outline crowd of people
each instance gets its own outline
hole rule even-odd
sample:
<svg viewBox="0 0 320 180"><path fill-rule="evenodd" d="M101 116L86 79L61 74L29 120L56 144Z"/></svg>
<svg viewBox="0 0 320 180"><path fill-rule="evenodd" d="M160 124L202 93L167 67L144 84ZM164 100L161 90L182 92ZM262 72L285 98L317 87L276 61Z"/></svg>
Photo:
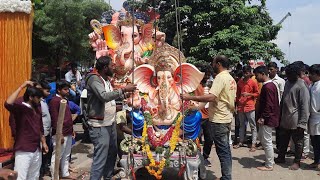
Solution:
<svg viewBox="0 0 320 180"><path fill-rule="evenodd" d="M294 156L294 162L288 169L295 170L299 169L301 159L309 157L310 150L310 139L314 154L314 162L309 167L320 169L320 65L316 64L309 67L299 60L285 67L285 80L279 76L278 67L274 61L264 66L255 67L238 65L234 70L230 70L231 63L226 56L216 56L210 66L201 66L200 69L205 75L195 95L181 94L181 99L209 103L201 110L204 141L203 148L204 165L210 166L209 155L214 144L221 166L222 180L232 180L232 159L231 148L237 149L242 148L249 144L249 151L253 152L260 148L265 152L265 164L256 169L263 171L272 171L275 163L284 163L287 154L291 151ZM116 100L120 102L136 90L136 85L130 84L123 88L113 89L110 79L113 75L114 66L110 57L102 56L96 60L95 70L82 79L81 75L74 64L65 76L65 80L57 81L54 86L45 81L26 81L8 97L5 103L5 107L10 113L10 124L15 141L14 145L15 159L14 169L17 173L17 179L21 180L30 179L37 179L49 172L53 178L55 163L60 163L60 177L66 179L76 179L70 173L71 169L69 165L73 141L75 134L73 127L74 122L80 114L79 102L76 98L69 100L80 94L84 86L87 92L86 117L90 138L94 146L93 161L90 174L92 180L105 179L111 179L114 174L114 169L118 153L119 132L117 125L126 111L117 106ZM57 136L56 132L61 99L67 99L61 142L56 142ZM61 143L61 151L60 162L55 162L56 144ZM232 146L230 146L231 140L231 124L234 120L235 124L235 132ZM247 127L248 123L251 131L251 138L249 143L247 136ZM276 148L273 148L273 131L276 131ZM121 131L132 133L128 127L120 126ZM23 97L17 97L23 89L26 89ZM55 87L55 93L50 95L50 90ZM278 157L274 158L274 152L278 153ZM290 151L286 151L290 145Z"/></svg>
<svg viewBox="0 0 320 180"><path fill-rule="evenodd" d="M245 66L239 65L232 71L230 69L230 63L227 57L223 56L218 56L213 60L212 65L214 72L212 75L214 79L210 91L201 95L192 96L185 94L181 96L182 99L203 102L210 102L206 112L202 110L203 118L203 127L204 145L203 149L204 163L207 167L212 165L208 159L213 141L215 145L217 154L219 158L221 166L222 179L231 179L232 159L230 147L231 141L230 134L231 123L235 118L235 132L233 142L233 148L237 149L248 145L250 152L255 152L258 148L264 150L265 154L265 162L263 166L257 167L258 170L265 171L272 171L275 163L285 163L285 157L290 154L294 155L294 163L288 168L291 170L299 170L302 159L310 158L310 146L313 146L314 158L314 162L308 166L320 170L319 153L320 107L320 64L315 64L309 67L300 61L293 62L284 68L284 74L278 72L279 68L275 62L270 62L269 64L253 68L249 65ZM251 131L251 138L248 140L246 136L248 123ZM276 148L273 147L273 132L276 131ZM278 157L274 158L274 152L278 153ZM289 145L291 150L287 151ZM311 144L308 142L311 138ZM201 84L205 87L205 83Z"/></svg>
<svg viewBox="0 0 320 180"><path fill-rule="evenodd" d="M73 128L74 121L78 118L81 113L78 96L80 97L81 91L81 82L82 78L75 64L71 64L71 69L65 74L65 80L49 83L46 81L26 81L15 91L8 97L5 103L5 107L10 113L10 125L14 139L14 153L15 157L14 168L15 172L11 172L13 177L16 175L18 180L33 180L48 175L54 178L55 170L55 162L60 164L59 174L60 178L67 179L77 179L70 174L71 151L76 134ZM110 79L113 75L113 65L110 57L103 56L98 59L95 66L96 71L88 74L84 80L87 93L87 105L86 110L89 135L94 147L93 163L91 173L91 179L101 179L102 175L106 179L112 178L117 155L117 145L116 114L117 108L115 100L123 100L131 92L136 89L136 85L129 84L124 88L113 90ZM64 114L62 134L61 142L57 142L57 131L60 103L62 99L67 100L66 108ZM60 155L59 162L56 162L56 147L57 143L61 143ZM24 97L18 97L19 93L25 88ZM120 130L125 131L126 126L120 126ZM8 176L8 171L1 171L7 176Z"/></svg>

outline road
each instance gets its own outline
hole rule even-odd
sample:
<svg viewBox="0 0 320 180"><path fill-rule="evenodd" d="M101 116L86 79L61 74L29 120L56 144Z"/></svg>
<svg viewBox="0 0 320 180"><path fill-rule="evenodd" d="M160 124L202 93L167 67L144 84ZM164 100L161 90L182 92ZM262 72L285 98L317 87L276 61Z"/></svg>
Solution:
<svg viewBox="0 0 320 180"><path fill-rule="evenodd" d="M264 161L264 150L258 150L255 152L249 152L249 148L244 147L237 149L232 149L233 168L232 172L232 176L234 180L247 180L249 179L256 180L313 180L320 179L320 176L317 175L319 172L307 168L307 165L313 163L312 159L308 159L301 162L301 169L294 171L288 169L288 165L289 167L293 161L293 157L287 157L287 163L282 165L275 165L273 171L265 172L260 171L255 168L261 165ZM78 135L78 139L75 145L72 150L72 162L71 166L76 168L79 172L74 174L80 179L89 179L89 173L92 161L93 148L92 144L88 143L82 143L81 138L83 131L81 125L75 125L75 129ZM212 166L207 168L207 174L208 172L207 180L212 180L216 178L221 176L220 169L220 164L217 156L216 155L215 149L213 146L210 159ZM49 177L45 177L44 180L50 179Z"/></svg>

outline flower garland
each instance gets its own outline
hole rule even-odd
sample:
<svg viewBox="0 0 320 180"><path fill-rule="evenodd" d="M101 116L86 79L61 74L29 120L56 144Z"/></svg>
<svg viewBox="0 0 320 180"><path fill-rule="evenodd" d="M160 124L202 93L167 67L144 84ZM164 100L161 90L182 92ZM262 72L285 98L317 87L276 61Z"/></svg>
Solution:
<svg viewBox="0 0 320 180"><path fill-rule="evenodd" d="M3 12L9 12L13 13L16 12L21 12L25 13L30 14L32 9L32 2L29 0L24 1L18 0L0 0L0 13Z"/></svg>
<svg viewBox="0 0 320 180"><path fill-rule="evenodd" d="M156 162L153 157L153 155L150 149L150 145L145 143L145 142L147 135L147 120L145 120L142 136L142 140L141 138L143 144L142 146L142 150L144 153L145 151L150 162L149 165L145 166L149 173L150 174L156 177L156 179L161 179L163 170L166 165L166 162L170 161L170 157L174 151L179 138L180 128L181 123L182 119L182 116L179 112L178 117L178 118L174 126L174 129L172 133L172 137L170 140L169 145L169 149L165 155L160 162Z"/></svg>

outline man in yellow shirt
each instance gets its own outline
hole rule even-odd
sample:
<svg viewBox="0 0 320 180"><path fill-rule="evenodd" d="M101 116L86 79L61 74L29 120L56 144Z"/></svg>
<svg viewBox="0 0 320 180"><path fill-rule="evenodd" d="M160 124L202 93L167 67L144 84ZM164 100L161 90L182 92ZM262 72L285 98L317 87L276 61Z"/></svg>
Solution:
<svg viewBox="0 0 320 180"><path fill-rule="evenodd" d="M231 128L231 123L233 118L233 114L235 109L235 104L236 90L237 86L235 81L228 71L229 65L230 67L230 62L228 58L224 56L216 56L213 60L212 65L217 75L214 80L212 86L208 94L200 96L191 96L187 94L180 95L183 100L191 100L201 102L209 102L209 119L211 128L211 134L214 140L216 148L216 152L219 158L221 166L221 173L222 175L221 179L226 180L231 180L232 168L232 159L230 147L229 142L229 135Z"/></svg>

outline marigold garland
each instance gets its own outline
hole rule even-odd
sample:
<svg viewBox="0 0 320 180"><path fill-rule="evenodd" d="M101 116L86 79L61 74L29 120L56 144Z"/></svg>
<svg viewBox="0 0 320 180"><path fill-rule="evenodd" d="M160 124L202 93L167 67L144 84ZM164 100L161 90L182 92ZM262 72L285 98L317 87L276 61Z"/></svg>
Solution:
<svg viewBox="0 0 320 180"><path fill-rule="evenodd" d="M150 162L149 165L145 166L149 173L150 174L156 177L156 179L161 179L162 177L162 173L167 161L170 157L174 151L179 138L180 128L182 117L182 116L179 112L178 116L179 116L174 126L174 129L172 134L172 138L170 139L169 146L169 153L165 153L165 155L160 162L156 162L153 157L153 155L150 149L150 145L145 142L146 141L147 133L147 120L145 120L142 135L142 150L144 153L145 151Z"/></svg>

